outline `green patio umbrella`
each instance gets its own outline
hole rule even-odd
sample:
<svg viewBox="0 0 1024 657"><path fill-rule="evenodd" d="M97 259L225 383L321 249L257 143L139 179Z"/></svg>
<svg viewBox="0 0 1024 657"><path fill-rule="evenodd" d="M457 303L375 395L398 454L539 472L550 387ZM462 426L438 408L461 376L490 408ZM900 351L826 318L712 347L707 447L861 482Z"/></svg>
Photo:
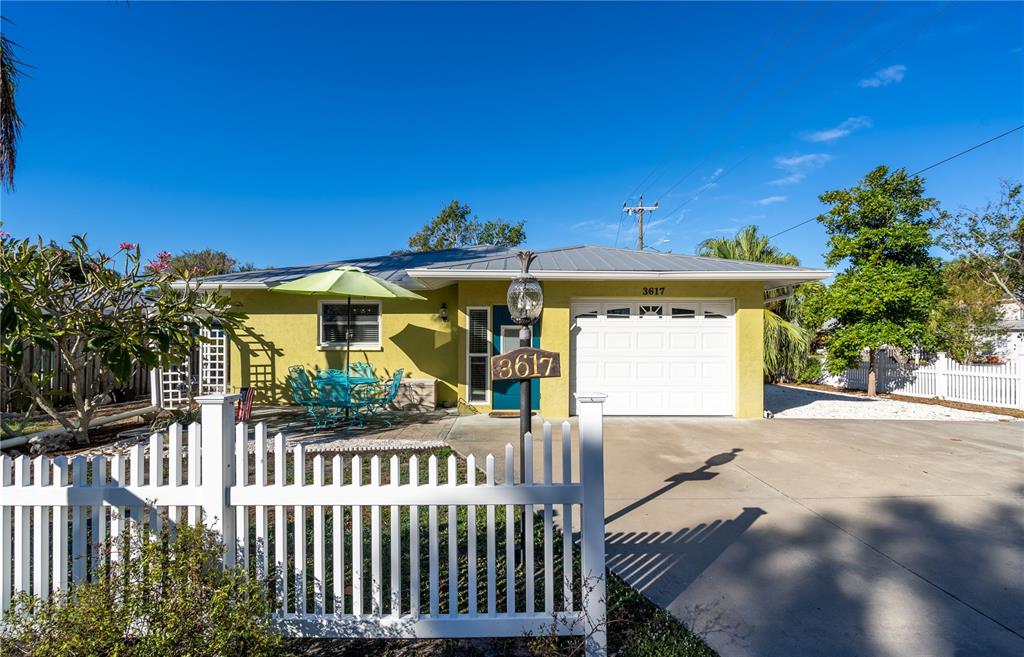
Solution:
<svg viewBox="0 0 1024 657"><path fill-rule="evenodd" d="M347 298L347 309L348 325L345 332L346 348L346 374L348 370L350 356L349 351L351 340L351 297L361 298L382 299L395 298L421 300L425 301L425 298L400 286L370 274L361 268L353 266L343 266L329 271L313 274L275 286L270 291L275 292L316 296L334 296Z"/></svg>

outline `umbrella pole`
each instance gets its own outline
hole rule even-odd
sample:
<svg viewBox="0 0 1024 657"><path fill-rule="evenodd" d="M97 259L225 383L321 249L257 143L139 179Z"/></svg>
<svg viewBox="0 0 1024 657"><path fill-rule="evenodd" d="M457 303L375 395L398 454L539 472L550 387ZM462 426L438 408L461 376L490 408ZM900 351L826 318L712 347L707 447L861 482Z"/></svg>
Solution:
<svg viewBox="0 0 1024 657"><path fill-rule="evenodd" d="M347 382L349 374L350 357L352 324L351 305L351 296L347 296L347 311L346 315L347 319L346 336L345 365L344 374ZM346 421L350 419L350 407L346 405L345 412ZM348 395L351 396L352 389L351 385L348 385Z"/></svg>
<svg viewBox="0 0 1024 657"><path fill-rule="evenodd" d="M346 336L345 369L344 374L348 377L350 360L351 338L352 327L351 304L351 295L347 299L347 313L346 315L347 319Z"/></svg>

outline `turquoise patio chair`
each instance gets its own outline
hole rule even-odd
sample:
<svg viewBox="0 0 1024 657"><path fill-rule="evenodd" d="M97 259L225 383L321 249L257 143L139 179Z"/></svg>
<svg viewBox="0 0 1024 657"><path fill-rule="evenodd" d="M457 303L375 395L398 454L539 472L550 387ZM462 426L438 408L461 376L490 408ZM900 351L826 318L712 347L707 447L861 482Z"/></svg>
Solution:
<svg viewBox="0 0 1024 657"><path fill-rule="evenodd" d="M387 426L391 426L396 414L388 407L396 400L405 369L398 369L389 383L372 387L366 386L370 390L363 390L358 398L353 398L353 405L358 411L358 415L364 419L380 421ZM375 390L378 394L374 395Z"/></svg>
<svg viewBox="0 0 1024 657"><path fill-rule="evenodd" d="M316 383L318 394L318 399L323 417L322 424L317 426L326 426L334 424L346 416L347 412L352 410L353 406L350 387L347 382L334 378L319 378ZM349 428L356 426L362 426L362 421L358 414L353 414L349 419Z"/></svg>
<svg viewBox="0 0 1024 657"><path fill-rule="evenodd" d="M373 367L369 362L360 361L348 364L348 375L353 377L372 378L376 378Z"/></svg>
<svg viewBox="0 0 1024 657"><path fill-rule="evenodd" d="M316 424L318 428L323 426L324 414L321 404L314 392L307 372L304 367L296 365L289 367L287 380L295 403L304 407L308 415Z"/></svg>

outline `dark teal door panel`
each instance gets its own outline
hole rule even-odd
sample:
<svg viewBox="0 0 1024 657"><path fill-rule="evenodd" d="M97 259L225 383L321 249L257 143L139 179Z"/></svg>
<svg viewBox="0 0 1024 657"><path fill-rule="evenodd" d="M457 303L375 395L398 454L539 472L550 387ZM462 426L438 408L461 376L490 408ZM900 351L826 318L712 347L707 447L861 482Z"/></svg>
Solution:
<svg viewBox="0 0 1024 657"><path fill-rule="evenodd" d="M519 410L519 381L492 381L492 409L497 410ZM493 338L492 355L498 355L501 350L501 326L511 326L513 323L507 306L494 306L492 310L492 332ZM540 410L540 379L532 379L530 383L532 390L532 410ZM533 327L532 347L540 348L540 321L538 321Z"/></svg>

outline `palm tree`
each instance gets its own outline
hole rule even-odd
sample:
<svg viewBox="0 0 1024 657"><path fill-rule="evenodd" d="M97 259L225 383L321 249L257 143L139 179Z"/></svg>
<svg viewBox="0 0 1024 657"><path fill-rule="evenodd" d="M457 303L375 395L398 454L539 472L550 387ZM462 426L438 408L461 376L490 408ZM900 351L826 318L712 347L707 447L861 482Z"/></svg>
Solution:
<svg viewBox="0 0 1024 657"><path fill-rule="evenodd" d="M797 310L796 298L787 289L766 291L764 314L764 373L772 378L779 373L796 374L808 353L812 334L794 322ZM793 255L782 251L770 242L769 238L760 232L757 226L752 225L741 228L733 237L716 237L705 240L698 245L697 253L702 256L794 266L799 266L799 260Z"/></svg>
<svg viewBox="0 0 1024 657"><path fill-rule="evenodd" d="M22 121L17 111L15 100L15 94L23 64L14 51L16 44L0 31L0 183L6 190L12 190L14 186L14 175L18 143L22 126ZM3 23L10 22L4 17Z"/></svg>

